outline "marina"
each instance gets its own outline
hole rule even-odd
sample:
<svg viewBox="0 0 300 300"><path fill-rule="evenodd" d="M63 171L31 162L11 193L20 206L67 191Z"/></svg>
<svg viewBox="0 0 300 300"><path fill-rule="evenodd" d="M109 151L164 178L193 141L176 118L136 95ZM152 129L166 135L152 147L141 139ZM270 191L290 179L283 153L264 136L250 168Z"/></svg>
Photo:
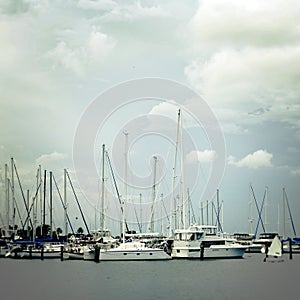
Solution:
<svg viewBox="0 0 300 300"><path fill-rule="evenodd" d="M298 297L298 276L300 265L300 255L294 255L293 260L289 260L288 254L284 254L280 259L270 259L264 263L262 254L246 254L243 259L211 260L198 261L192 260L150 261L131 262L127 261L94 263L82 261L35 260L0 259L0 269L1 277L0 286L3 299L40 299L40 294L45 300L70 298L75 300L86 298L94 300L104 297L113 299L119 297L136 300L145 299L214 299L283 299L287 297ZM9 288L13 283L17 284L17 288Z"/></svg>

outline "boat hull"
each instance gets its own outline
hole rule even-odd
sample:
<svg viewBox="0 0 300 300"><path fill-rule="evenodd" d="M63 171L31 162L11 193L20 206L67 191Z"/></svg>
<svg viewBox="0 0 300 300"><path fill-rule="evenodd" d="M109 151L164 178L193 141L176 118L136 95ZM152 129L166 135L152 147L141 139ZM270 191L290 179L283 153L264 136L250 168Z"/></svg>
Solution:
<svg viewBox="0 0 300 300"><path fill-rule="evenodd" d="M145 250L126 250L110 249L112 250L100 251L100 261L129 261L162 260L169 260L173 258L164 251L159 249Z"/></svg>
<svg viewBox="0 0 300 300"><path fill-rule="evenodd" d="M171 254L172 258L177 259L183 258L186 259L214 259L237 258L243 258L244 252L245 254L245 247L239 247L225 246L219 247L221 246L214 247L216 246L212 246L208 248L204 248L203 255L202 257L200 248L178 248L174 247Z"/></svg>

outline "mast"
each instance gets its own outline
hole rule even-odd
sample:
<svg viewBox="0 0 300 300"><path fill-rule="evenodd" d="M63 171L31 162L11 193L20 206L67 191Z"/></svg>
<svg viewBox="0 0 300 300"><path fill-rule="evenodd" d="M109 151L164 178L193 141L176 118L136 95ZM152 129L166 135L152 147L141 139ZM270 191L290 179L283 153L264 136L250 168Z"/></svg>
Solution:
<svg viewBox="0 0 300 300"><path fill-rule="evenodd" d="M7 208L6 215L6 236L8 237L9 235L10 211L9 195L8 192L8 166L9 165L5 164L5 194L6 210Z"/></svg>
<svg viewBox="0 0 300 300"><path fill-rule="evenodd" d="M285 222L285 188L283 188L283 239L285 239L286 235L286 231L285 224L286 220Z"/></svg>
<svg viewBox="0 0 300 300"><path fill-rule="evenodd" d="M30 220L31 219L30 216L30 208L29 210L30 205L29 200L30 196L29 195L30 191L28 189L27 192L27 200L28 214L27 218ZM27 235L28 239L30 237L29 234L29 228L30 228L28 224L27 226Z"/></svg>
<svg viewBox="0 0 300 300"><path fill-rule="evenodd" d="M153 157L154 161L153 176L152 197L152 201L151 212L150 227L150 229L149 227L150 232L154 232L154 209L156 194L156 173L157 161L157 157L155 156Z"/></svg>
<svg viewBox="0 0 300 300"><path fill-rule="evenodd" d="M15 198L14 181L14 167L13 169L14 163L13 158L11 158L11 185L12 199L13 215L13 224L12 222L13 228L13 232L15 229L15 209L16 203Z"/></svg>
<svg viewBox="0 0 300 300"><path fill-rule="evenodd" d="M268 191L268 187L264 188L266 189L266 194L265 209L265 217L264 215L265 219L264 221L265 227L266 232L267 230L267 224L268 226L267 219L267 210L268 202L269 198L268 200L269 195Z"/></svg>
<svg viewBox="0 0 300 300"><path fill-rule="evenodd" d="M250 182L249 189L249 199L250 197L249 206L249 221L250 233L252 236L253 232L253 199L251 191L251 184Z"/></svg>
<svg viewBox="0 0 300 300"><path fill-rule="evenodd" d="M204 220L203 207L203 203L201 200L200 207L200 212L201 218L201 222L199 222L199 225L204 225Z"/></svg>
<svg viewBox="0 0 300 300"><path fill-rule="evenodd" d="M179 123L180 122L180 165L180 193L182 209L182 224L184 229L186 229L186 202L184 198L185 187L184 186L184 166L183 147L183 137L182 122L182 118L180 113Z"/></svg>
<svg viewBox="0 0 300 300"><path fill-rule="evenodd" d="M124 132L125 139L124 156L124 194L122 198L123 206L122 225L123 243L125 243L125 218L126 210L125 210L127 198L127 172L128 154L128 132Z"/></svg>
<svg viewBox="0 0 300 300"><path fill-rule="evenodd" d="M220 213L219 198L219 189L217 189L217 232L219 232L220 228L220 221L219 216L220 218L220 214L219 211Z"/></svg>
<svg viewBox="0 0 300 300"><path fill-rule="evenodd" d="M105 190L104 192L105 184L105 169L104 165L105 153L105 144L103 144L102 147L102 170L101 181L102 185L101 186L101 207L100 224L100 228L104 229L105 227L105 214L104 210L105 204Z"/></svg>
<svg viewBox="0 0 300 300"><path fill-rule="evenodd" d="M66 175L67 170L65 168L64 170L64 217L65 231L65 235L67 238L68 232L68 221L67 204L67 177L66 179L67 173Z"/></svg>
<svg viewBox="0 0 300 300"><path fill-rule="evenodd" d="M295 237L297 236L295 227L292 216L290 207L287 195L285 189L284 192L285 199L287 206L289 215L291 222L292 227L294 236Z"/></svg>
<svg viewBox="0 0 300 300"><path fill-rule="evenodd" d="M176 209L177 203L176 205L176 200L174 192L175 187L176 171L177 156L178 148L178 143L180 120L180 110L179 108L178 113L177 128L176 135L176 139L174 156L173 169L172 180L172 184L170 212L170 217L169 236L173 235L172 234L172 230L177 226L176 213Z"/></svg>
<svg viewBox="0 0 300 300"><path fill-rule="evenodd" d="M46 208L46 182L47 172L48 171L44 170L44 188L43 193L44 191L43 204L43 219L42 234L43 238L45 235L44 228L46 224L45 224Z"/></svg>
<svg viewBox="0 0 300 300"><path fill-rule="evenodd" d="M40 220L41 232L41 236L42 234L43 218L43 208L42 191L42 174L41 165L39 165L39 182L40 188L39 192L40 202Z"/></svg>
<svg viewBox="0 0 300 300"><path fill-rule="evenodd" d="M142 195L140 192L139 196L140 204L140 233L142 233L142 227L143 223L142 216Z"/></svg>
<svg viewBox="0 0 300 300"><path fill-rule="evenodd" d="M222 217L221 221L222 231L224 231L224 202L222 199L221 204L221 213Z"/></svg>
<svg viewBox="0 0 300 300"><path fill-rule="evenodd" d="M161 193L160 197L161 195L161 234L162 236L164 232L164 228L163 215L163 207L164 209L163 204L163 193Z"/></svg>
<svg viewBox="0 0 300 300"><path fill-rule="evenodd" d="M52 200L53 202L52 186L52 171L50 171L50 192L49 190L50 198L50 235L52 239L52 237L53 227L52 229L53 223L52 225L53 221L52 219L53 213L53 205Z"/></svg>

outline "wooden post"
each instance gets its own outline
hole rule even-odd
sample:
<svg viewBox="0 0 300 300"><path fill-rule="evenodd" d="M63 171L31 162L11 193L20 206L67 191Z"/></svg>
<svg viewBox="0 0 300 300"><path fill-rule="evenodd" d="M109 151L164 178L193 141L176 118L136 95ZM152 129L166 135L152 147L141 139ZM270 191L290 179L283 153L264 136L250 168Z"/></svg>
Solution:
<svg viewBox="0 0 300 300"><path fill-rule="evenodd" d="M44 260L44 247L42 244L41 253L41 260Z"/></svg>
<svg viewBox="0 0 300 300"><path fill-rule="evenodd" d="M101 262L100 261L100 246L96 245L95 246L95 250L94 255L95 253L94 261L97 263Z"/></svg>
<svg viewBox="0 0 300 300"><path fill-rule="evenodd" d="M293 258L292 255L292 241L290 237L289 240L289 259L291 260Z"/></svg>
<svg viewBox="0 0 300 300"><path fill-rule="evenodd" d="M32 259L32 246L29 246L29 259Z"/></svg>
<svg viewBox="0 0 300 300"><path fill-rule="evenodd" d="M64 246L61 246L60 249L61 250L60 253L60 260L63 261L64 259L63 255L64 253Z"/></svg>
<svg viewBox="0 0 300 300"><path fill-rule="evenodd" d="M200 259L201 261L204 260L204 247L203 243L201 243L200 248Z"/></svg>

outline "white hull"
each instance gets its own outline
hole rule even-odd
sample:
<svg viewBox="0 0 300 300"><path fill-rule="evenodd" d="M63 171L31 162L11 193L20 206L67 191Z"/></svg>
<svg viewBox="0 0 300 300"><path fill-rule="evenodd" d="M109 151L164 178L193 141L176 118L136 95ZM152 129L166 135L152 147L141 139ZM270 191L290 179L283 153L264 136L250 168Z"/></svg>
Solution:
<svg viewBox="0 0 300 300"><path fill-rule="evenodd" d="M164 250L160 249L140 249L142 250L134 249L121 249L115 248L117 249L112 249L108 250L100 251L100 261L135 261L156 260L168 260L173 258L167 254Z"/></svg>
<svg viewBox="0 0 300 300"><path fill-rule="evenodd" d="M34 251L34 250L30 253L29 251L9 252L6 253L5 257L18 258L27 259L25 258L32 259L40 259L42 258L42 254L41 251ZM44 252L43 254L43 258L45 259L56 258L60 258L61 254L61 252L55 251L53 252Z"/></svg>
<svg viewBox="0 0 300 300"><path fill-rule="evenodd" d="M227 258L242 258L245 252L245 247L243 246L221 246L217 245L219 246L212 246L208 248L204 248L203 259L212 258L212 259ZM184 248L174 247L171 254L173 258L200 259L201 255L201 253L200 248Z"/></svg>
<svg viewBox="0 0 300 300"><path fill-rule="evenodd" d="M174 258L199 259L205 259L210 258L214 259L225 258L242 258L247 248L247 246L236 243L235 244L235 240L222 237L216 234L216 226L203 225L199 226L195 225L191 225L188 229L181 229L175 230L174 240L171 255Z"/></svg>

